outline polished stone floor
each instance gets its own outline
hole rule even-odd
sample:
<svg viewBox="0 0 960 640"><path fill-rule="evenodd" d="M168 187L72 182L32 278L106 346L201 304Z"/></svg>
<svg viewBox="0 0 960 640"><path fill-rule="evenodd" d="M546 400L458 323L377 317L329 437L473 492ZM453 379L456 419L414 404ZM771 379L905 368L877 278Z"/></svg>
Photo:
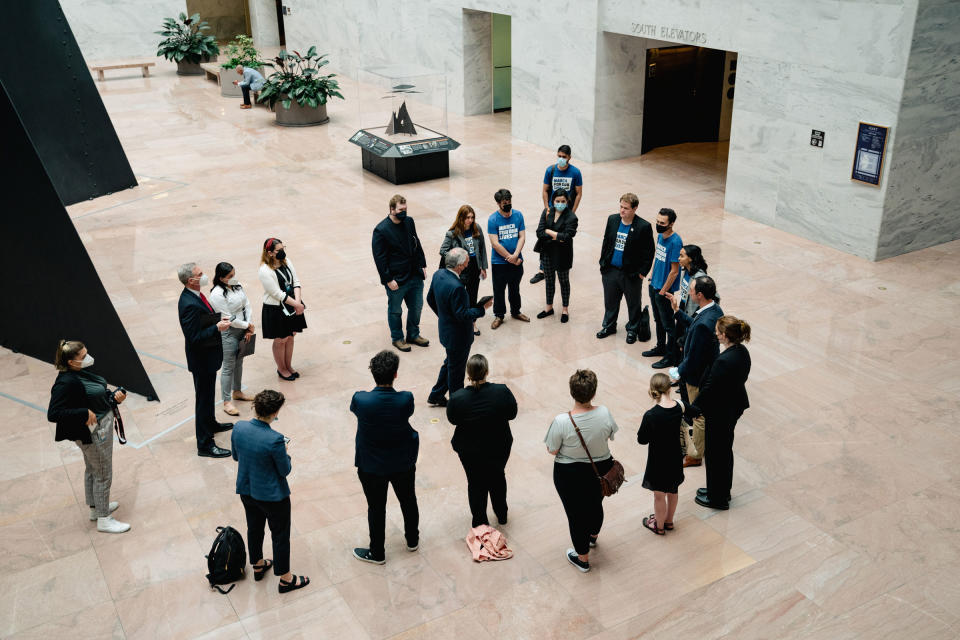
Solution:
<svg viewBox="0 0 960 640"><path fill-rule="evenodd" d="M450 446L451 426L425 399L444 354L436 339L436 318L425 308L421 327L433 345L402 356L397 387L413 390L418 403L413 422L421 437L417 489L422 518L420 551L405 551L399 509L389 500L386 566L365 565L351 558L350 548L366 544L365 504L353 465L355 421L347 408L352 391L373 386L365 364L375 351L389 347L384 295L371 259L369 237L393 193L404 193L434 265L442 236L462 202L490 213L495 189L508 186L531 228L537 221L543 172L554 152L510 137L510 114L450 119L449 133L464 145L452 155L451 178L398 188L360 170L360 151L346 140L355 130L359 110L350 101L331 104L329 125L306 129L278 129L266 109L243 110L202 77L180 78L162 64L151 79L119 72L98 86L141 186L68 208L162 400L156 404L133 396L124 407L130 444L115 449L113 498L121 502L117 517L134 525L127 535L98 534L83 505L82 457L73 443L56 443L44 413L55 372L49 364L0 351L1 462L0 476L0 637L255 638L724 638L954 638L960 636L960 399L960 278L960 241L874 264L724 212L725 145L700 144L661 149L638 158L593 165L573 159L586 175L572 283L571 321L508 322L495 332L486 319L473 350L490 358L492 380L509 384L521 404L508 473L510 522L503 530L516 556L507 562L473 564L463 541L470 524L464 475ZM732 509L713 513L692 502L704 469L688 469L673 533L656 538L640 528L653 500L639 484L647 452L632 437L649 402L645 392L652 360L640 357L645 345L594 339L603 312L597 260L605 220L626 190L637 193L648 221L662 205L676 208L683 240L701 245L727 311L753 324L751 408L738 423ZM247 578L225 597L206 587L204 558L219 524L244 528L242 507L234 494L235 462L195 457L191 388L176 311L176 265L195 259L211 274L216 261L230 260L258 308L261 288L256 276L261 242L270 235L283 239L303 281L309 328L297 341L295 364L303 376L295 383L279 381L266 344L246 364L247 389L278 388L289 398L277 428L292 437L293 570L313 578L309 588L280 597L274 577L259 583ZM579 366L599 373L598 402L608 405L623 430L612 447L633 481L606 503L606 521L590 574L580 574L563 559L570 540L541 439L554 415L570 407L565 380ZM532 317L543 305L543 287L523 279L523 310Z"/></svg>

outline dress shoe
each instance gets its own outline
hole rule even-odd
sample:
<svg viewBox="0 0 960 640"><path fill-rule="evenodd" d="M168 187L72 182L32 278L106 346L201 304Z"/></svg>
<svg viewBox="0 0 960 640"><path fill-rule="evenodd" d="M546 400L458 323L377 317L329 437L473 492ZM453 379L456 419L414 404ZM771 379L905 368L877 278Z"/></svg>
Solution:
<svg viewBox="0 0 960 640"><path fill-rule="evenodd" d="M543 272L539 272L533 276L529 281L530 284L536 284L544 280L545 280L545 275Z"/></svg>
<svg viewBox="0 0 960 640"><path fill-rule="evenodd" d="M114 533L124 533L130 529L130 524L115 520L111 515L107 517L101 517L97 519L97 532Z"/></svg>
<svg viewBox="0 0 960 640"><path fill-rule="evenodd" d="M503 323L504 322L503 318L499 317L495 317L495 318L491 324L491 330L495 330L500 327Z"/></svg>
<svg viewBox="0 0 960 640"><path fill-rule="evenodd" d="M119 506L119 502L113 501L108 504L110 514L113 513ZM98 518L95 507L91 507L89 521L97 521Z"/></svg>
<svg viewBox="0 0 960 640"><path fill-rule="evenodd" d="M702 465L702 459L695 458L688 455L684 456L682 465L684 468L691 467L697 467Z"/></svg>
<svg viewBox="0 0 960 640"><path fill-rule="evenodd" d="M288 381L294 381L296 378L296 376L292 374L288 376L283 375L279 370L277 370L277 374L280 378L285 380Z"/></svg>
<svg viewBox="0 0 960 640"><path fill-rule="evenodd" d="M437 396L429 395L428 398L428 404L439 407L443 407L447 406L447 401L446 397L442 396Z"/></svg>
<svg viewBox="0 0 960 640"><path fill-rule="evenodd" d="M530 322L530 318L525 315L526 314L520 313L516 313L518 314L511 314L512 318L522 322Z"/></svg>
<svg viewBox="0 0 960 640"><path fill-rule="evenodd" d="M634 344L637 340L637 334L633 332L628 332L626 338L626 343L629 344Z"/></svg>
<svg viewBox="0 0 960 640"><path fill-rule="evenodd" d="M724 503L712 502L708 496L702 496L698 495L695 499L696 503L702 506L719 510L729 510L729 503Z"/></svg>
<svg viewBox="0 0 960 640"><path fill-rule="evenodd" d="M475 337L476 336L480 336L481 335L481 331L478 329L474 329L473 333Z"/></svg>
<svg viewBox="0 0 960 640"><path fill-rule="evenodd" d="M239 107L242 109L251 109L252 107L252 105L243 104Z"/></svg>
<svg viewBox="0 0 960 640"><path fill-rule="evenodd" d="M697 492L697 496L703 497L707 497L708 493L708 492L707 488L703 487L704 488L698 488ZM732 497L728 495L728 503L730 500L731 498Z"/></svg>
<svg viewBox="0 0 960 640"><path fill-rule="evenodd" d="M666 350L665 346L658 345L653 348L649 350L642 352L642 357L655 357L659 356L661 357L666 355Z"/></svg>
<svg viewBox="0 0 960 640"><path fill-rule="evenodd" d="M602 339L617 333L617 328L602 328L596 335L597 339Z"/></svg>
<svg viewBox="0 0 960 640"><path fill-rule="evenodd" d="M235 424L231 422L221 423L218 422L216 427L214 429L215 433L225 432L233 429L234 425Z"/></svg>
<svg viewBox="0 0 960 640"><path fill-rule="evenodd" d="M231 456L231 450L219 447L215 445L207 449L198 451L198 456L200 457L223 458Z"/></svg>
<svg viewBox="0 0 960 640"><path fill-rule="evenodd" d="M395 348L402 352L409 352L413 349L403 340L396 340L391 343Z"/></svg>
<svg viewBox="0 0 960 640"><path fill-rule="evenodd" d="M231 402L227 402L223 405L222 409L227 415L234 416L238 416L239 412Z"/></svg>
<svg viewBox="0 0 960 640"><path fill-rule="evenodd" d="M560 319L561 323L567 323L569 320L569 314L565 313L562 313Z"/></svg>
<svg viewBox="0 0 960 640"><path fill-rule="evenodd" d="M550 316L554 315L554 310L552 309L550 310L544 310L538 313L536 317L538 318L536 319L543 319Z"/></svg>
<svg viewBox="0 0 960 640"><path fill-rule="evenodd" d="M674 366L674 362L666 357L665 357L660 360L652 364L651 367L655 369L661 369L668 368Z"/></svg>
<svg viewBox="0 0 960 640"><path fill-rule="evenodd" d="M411 344L422 347L427 347L430 343L428 339L422 337L421 335L416 338L411 340L406 341L408 345Z"/></svg>

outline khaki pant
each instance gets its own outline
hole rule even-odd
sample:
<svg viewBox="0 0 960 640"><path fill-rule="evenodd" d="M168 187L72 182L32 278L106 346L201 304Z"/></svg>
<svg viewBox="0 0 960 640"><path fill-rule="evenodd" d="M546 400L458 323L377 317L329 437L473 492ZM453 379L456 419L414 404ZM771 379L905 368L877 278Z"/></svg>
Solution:
<svg viewBox="0 0 960 640"><path fill-rule="evenodd" d="M702 459L704 455L705 445L705 418L701 415L693 420L692 435L693 444L696 451L687 450L686 454L693 458ZM686 389L689 403L694 403L699 393L699 388L686 383Z"/></svg>

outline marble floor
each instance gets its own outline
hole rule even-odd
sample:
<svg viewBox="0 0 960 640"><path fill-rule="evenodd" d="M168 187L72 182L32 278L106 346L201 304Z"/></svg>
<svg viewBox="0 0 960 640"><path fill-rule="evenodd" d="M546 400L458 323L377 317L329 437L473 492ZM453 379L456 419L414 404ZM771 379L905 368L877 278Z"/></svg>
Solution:
<svg viewBox="0 0 960 640"><path fill-rule="evenodd" d="M71 443L57 443L43 412L55 374L50 364L0 351L0 594L0 636L103 638L597 638L955 638L960 636L960 367L960 241L877 263L855 258L723 211L725 145L699 144L660 149L642 157L593 165L573 159L586 176L572 284L571 321L508 322L495 332L485 320L473 350L490 358L492 380L509 384L521 404L508 473L510 521L503 529L515 556L503 563L472 564L464 541L470 522L463 476L443 411L426 406L426 395L442 359L434 315L425 308L421 330L434 344L402 356L397 386L414 392L419 405L412 421L421 438L417 488L422 517L420 551L405 551L398 506L389 501L385 567L353 560L350 548L366 544L365 504L353 465L355 421L347 408L352 391L373 386L365 366L372 353L389 346L384 297L370 254L369 235L394 192L402 192L433 257L460 203L492 212L494 190L508 186L530 225L536 224L543 172L554 152L510 137L510 113L451 119L449 133L464 145L452 155L451 178L397 188L360 169L360 151L346 141L356 128L358 108L349 101L331 104L329 125L305 129L279 129L265 109L242 110L202 77L178 77L163 63L151 79L117 72L98 86L141 185L68 208L162 401L132 397L124 407L129 445L115 448L113 497L122 504L116 516L134 526L126 535L98 534L83 505L81 452ZM649 402L644 390L652 370L641 345L593 338L603 313L597 258L605 219L626 190L637 193L648 221L660 206L675 207L683 240L701 245L726 309L753 324L751 408L738 423L732 509L716 513L693 504L705 471L688 469L672 534L656 538L640 528L653 500L639 484L647 453L632 437ZM204 556L220 524L244 528L243 510L234 492L235 462L195 457L191 390L176 313L176 265L196 259L211 274L216 261L230 260L259 308L258 256L265 237L281 237L303 280L309 328L297 341L295 363L303 377L294 383L279 381L265 345L247 362L244 383L251 390L278 388L289 398L277 427L292 438L293 570L313 578L308 588L280 597L274 577L258 584L248 577L224 597L206 586ZM623 430L612 447L633 481L606 503L607 518L589 575L578 573L563 557L570 540L541 439L554 415L570 407L565 380L576 367L590 367L600 375L598 402L608 405ZM543 287L523 279L523 310L532 317L543 305Z"/></svg>

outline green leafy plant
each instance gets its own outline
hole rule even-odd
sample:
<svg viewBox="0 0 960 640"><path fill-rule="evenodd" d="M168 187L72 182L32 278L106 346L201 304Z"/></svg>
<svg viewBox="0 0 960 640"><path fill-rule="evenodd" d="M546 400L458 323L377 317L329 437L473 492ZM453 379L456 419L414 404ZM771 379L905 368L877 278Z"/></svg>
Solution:
<svg viewBox="0 0 960 640"><path fill-rule="evenodd" d="M169 60L177 62L199 63L206 57L212 58L220 54L215 37L206 35L202 32L210 29L206 21L200 21L200 14L194 14L188 18L185 13L179 13L179 21L172 18L165 18L163 24L163 30L154 32L165 37L158 45L157 55Z"/></svg>
<svg viewBox="0 0 960 640"><path fill-rule="evenodd" d="M260 60L260 53L254 46L252 38L243 34L239 34L225 47L225 54L228 60L220 65L224 68L234 68L241 66L259 69L263 67L265 62Z"/></svg>
<svg viewBox="0 0 960 640"><path fill-rule="evenodd" d="M343 99L338 82L334 79L336 74L321 75L320 69L328 63L327 54L317 55L315 46L311 46L305 57L296 51L289 52L282 50L272 63L266 63L277 70L266 81L260 93L259 102L269 104L272 108L279 101L285 109L289 109L294 100L301 106L314 108L326 103L332 97Z"/></svg>

